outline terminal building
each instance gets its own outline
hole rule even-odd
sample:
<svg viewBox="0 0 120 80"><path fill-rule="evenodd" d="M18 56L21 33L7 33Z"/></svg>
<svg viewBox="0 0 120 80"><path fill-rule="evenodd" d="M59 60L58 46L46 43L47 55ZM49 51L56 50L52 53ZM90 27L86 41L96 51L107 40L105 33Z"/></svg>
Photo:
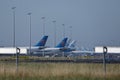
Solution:
<svg viewBox="0 0 120 80"><path fill-rule="evenodd" d="M114 59L118 60L119 59L120 61L120 47L116 47L104 46L99 46L94 48L94 53L95 55L100 57L100 55L102 59L104 57L102 57L104 52L104 48L106 48L107 52L106 50L106 57L109 59Z"/></svg>

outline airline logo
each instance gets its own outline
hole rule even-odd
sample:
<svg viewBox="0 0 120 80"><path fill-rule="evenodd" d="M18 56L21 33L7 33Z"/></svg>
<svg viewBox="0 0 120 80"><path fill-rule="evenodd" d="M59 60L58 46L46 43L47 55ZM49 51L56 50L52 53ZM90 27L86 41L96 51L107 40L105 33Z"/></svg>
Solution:
<svg viewBox="0 0 120 80"><path fill-rule="evenodd" d="M41 44L45 44L45 40L41 40Z"/></svg>
<svg viewBox="0 0 120 80"><path fill-rule="evenodd" d="M62 46L64 47L65 46L65 42L62 42L61 45Z"/></svg>

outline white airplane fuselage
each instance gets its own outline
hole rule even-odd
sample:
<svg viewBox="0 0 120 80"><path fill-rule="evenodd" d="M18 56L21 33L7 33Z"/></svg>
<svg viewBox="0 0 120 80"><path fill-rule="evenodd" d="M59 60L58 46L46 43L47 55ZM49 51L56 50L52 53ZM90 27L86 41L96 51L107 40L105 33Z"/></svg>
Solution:
<svg viewBox="0 0 120 80"><path fill-rule="evenodd" d="M61 51L60 48L43 48L45 49L41 49L40 51L49 52L60 52Z"/></svg>

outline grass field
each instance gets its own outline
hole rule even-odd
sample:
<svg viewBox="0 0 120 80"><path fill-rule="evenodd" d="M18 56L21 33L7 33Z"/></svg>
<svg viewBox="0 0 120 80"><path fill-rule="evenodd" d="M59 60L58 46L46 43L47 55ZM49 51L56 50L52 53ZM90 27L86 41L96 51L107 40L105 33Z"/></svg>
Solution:
<svg viewBox="0 0 120 80"><path fill-rule="evenodd" d="M18 72L16 72L16 65L13 63L5 63L1 62L0 65L0 80L105 80L104 77L103 65L101 64L93 64L91 63L92 64L82 63L20 63L19 65ZM106 80L120 80L120 64L107 64L107 67Z"/></svg>

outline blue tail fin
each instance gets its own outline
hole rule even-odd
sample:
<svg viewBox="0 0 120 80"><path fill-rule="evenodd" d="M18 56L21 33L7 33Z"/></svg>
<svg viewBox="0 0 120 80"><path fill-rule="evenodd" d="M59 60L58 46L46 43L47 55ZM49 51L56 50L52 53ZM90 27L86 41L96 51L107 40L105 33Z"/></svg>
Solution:
<svg viewBox="0 0 120 80"><path fill-rule="evenodd" d="M45 46L46 42L48 38L48 36L44 36L35 46Z"/></svg>
<svg viewBox="0 0 120 80"><path fill-rule="evenodd" d="M56 47L64 47L66 44L68 38L64 38Z"/></svg>

